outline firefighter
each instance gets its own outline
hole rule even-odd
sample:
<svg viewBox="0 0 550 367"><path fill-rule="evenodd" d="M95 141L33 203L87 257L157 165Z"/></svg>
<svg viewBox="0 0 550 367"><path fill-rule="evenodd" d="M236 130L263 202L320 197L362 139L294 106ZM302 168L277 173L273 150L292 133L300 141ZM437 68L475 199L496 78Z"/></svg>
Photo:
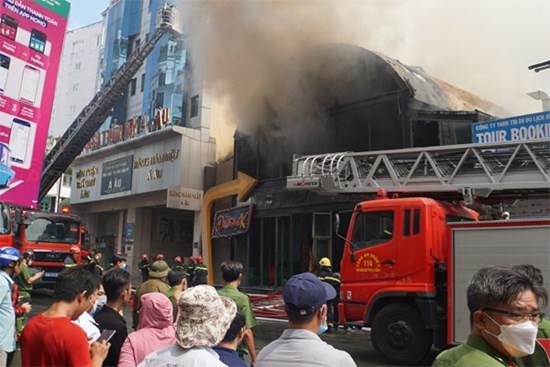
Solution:
<svg viewBox="0 0 550 367"><path fill-rule="evenodd" d="M199 285L208 284L207 275L208 277L208 270L204 263L203 262L203 257L201 256L197 256L196 259L196 264L194 270L193 286L194 285Z"/></svg>
<svg viewBox="0 0 550 367"><path fill-rule="evenodd" d="M331 285L335 289L336 293L336 297L332 299L327 301L327 325L329 330L333 329L337 327L338 321L338 308L339 298L340 284L341 282L339 274L332 271L330 258L324 257L318 262L320 267L317 274L318 279Z"/></svg>
<svg viewBox="0 0 550 367"><path fill-rule="evenodd" d="M189 257L190 262L189 266L187 268L187 283L188 287L189 287L193 286L193 282L195 273L195 265L196 267L195 258L192 256Z"/></svg>
<svg viewBox="0 0 550 367"><path fill-rule="evenodd" d="M78 259L80 255L80 248L76 245L72 245L69 250L69 255L65 258L64 263L64 268L75 267L78 263Z"/></svg>
<svg viewBox="0 0 550 367"><path fill-rule="evenodd" d="M110 270L118 268L127 271L128 268L126 256L121 252L116 252L112 259L109 269Z"/></svg>
<svg viewBox="0 0 550 367"><path fill-rule="evenodd" d="M140 262L138 264L141 274L142 278L142 282L144 282L148 280L149 276L148 274L150 269L150 265L147 254L143 254L142 253Z"/></svg>
<svg viewBox="0 0 550 367"><path fill-rule="evenodd" d="M100 262L102 257L102 253L97 250L92 250L92 262L91 260L88 266L88 270L93 274L98 276L102 276L104 269L100 264Z"/></svg>
<svg viewBox="0 0 550 367"><path fill-rule="evenodd" d="M161 253L160 253L155 257L155 261L164 261L164 255Z"/></svg>
<svg viewBox="0 0 550 367"><path fill-rule="evenodd" d="M185 271L185 269L183 265L183 261L181 257L180 256L176 256L174 260L174 264L171 268L171 270L176 271Z"/></svg>

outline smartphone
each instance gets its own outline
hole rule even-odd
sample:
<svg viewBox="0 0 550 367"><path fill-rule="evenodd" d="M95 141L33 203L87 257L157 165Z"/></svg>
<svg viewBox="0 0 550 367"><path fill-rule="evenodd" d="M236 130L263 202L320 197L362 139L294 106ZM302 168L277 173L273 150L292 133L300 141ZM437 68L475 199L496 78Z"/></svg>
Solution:
<svg viewBox="0 0 550 367"><path fill-rule="evenodd" d="M14 118L12 122L9 143L9 147L11 151L11 161L24 165L27 158L28 145L30 134L30 123L26 121Z"/></svg>
<svg viewBox="0 0 550 367"><path fill-rule="evenodd" d="M108 342L116 332L116 330L105 329L96 341L99 342L105 341Z"/></svg>
<svg viewBox="0 0 550 367"><path fill-rule="evenodd" d="M0 34L12 40L15 40L17 30L18 26L18 20L7 15L8 14L4 14L1 16L0 33Z"/></svg>
<svg viewBox="0 0 550 367"><path fill-rule="evenodd" d="M21 87L19 97L20 101L27 104L34 105L38 88L40 76L40 71L36 68L29 65L26 65L24 69L21 83Z"/></svg>
<svg viewBox="0 0 550 367"><path fill-rule="evenodd" d="M43 54L45 52L46 44L46 34L42 32L35 29L32 29L29 43L29 47L34 50Z"/></svg>
<svg viewBox="0 0 550 367"><path fill-rule="evenodd" d="M6 87L7 81L8 72L10 65L11 61L10 57L7 56L3 54L0 54L0 93L4 93Z"/></svg>

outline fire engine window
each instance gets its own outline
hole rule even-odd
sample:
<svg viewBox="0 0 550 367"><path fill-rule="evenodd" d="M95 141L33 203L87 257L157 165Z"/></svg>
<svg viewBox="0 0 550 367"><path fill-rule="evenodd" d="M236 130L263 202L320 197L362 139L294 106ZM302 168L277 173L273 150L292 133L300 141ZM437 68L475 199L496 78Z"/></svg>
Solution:
<svg viewBox="0 0 550 367"><path fill-rule="evenodd" d="M414 209L413 214L413 235L415 235L419 233L420 227L420 209Z"/></svg>
<svg viewBox="0 0 550 367"><path fill-rule="evenodd" d="M378 212L367 212L357 215L353 231L352 240L355 250L371 247L383 243L387 242L393 238L394 211L380 211Z"/></svg>
<svg viewBox="0 0 550 367"><path fill-rule="evenodd" d="M78 223L70 221L65 221L63 220L55 222L49 219L43 218L36 218L25 228L25 235L28 241L35 241L55 243L78 244L80 235Z"/></svg>
<svg viewBox="0 0 550 367"><path fill-rule="evenodd" d="M403 235L404 237L408 237L410 234L410 209L405 209L404 216L404 223Z"/></svg>

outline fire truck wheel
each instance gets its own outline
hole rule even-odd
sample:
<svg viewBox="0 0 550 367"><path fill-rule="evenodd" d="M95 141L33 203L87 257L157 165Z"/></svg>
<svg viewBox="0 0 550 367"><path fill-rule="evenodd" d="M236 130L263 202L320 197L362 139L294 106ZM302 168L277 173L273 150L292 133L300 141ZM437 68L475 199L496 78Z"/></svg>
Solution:
<svg viewBox="0 0 550 367"><path fill-rule="evenodd" d="M430 351L432 343L431 334L424 326L421 314L414 308L405 304L390 304L378 312L375 316L372 324L371 333L371 337L374 348L381 354L393 362L406 365L417 365L426 355Z"/></svg>

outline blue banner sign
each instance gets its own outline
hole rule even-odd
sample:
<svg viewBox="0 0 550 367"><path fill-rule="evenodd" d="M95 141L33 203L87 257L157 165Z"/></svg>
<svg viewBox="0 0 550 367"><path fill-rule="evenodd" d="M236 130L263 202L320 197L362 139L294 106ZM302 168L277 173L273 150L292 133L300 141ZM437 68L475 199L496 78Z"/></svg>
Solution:
<svg viewBox="0 0 550 367"><path fill-rule="evenodd" d="M132 182L132 172L133 154L128 156L103 163L102 169L101 186L101 195L117 193L131 190Z"/></svg>
<svg viewBox="0 0 550 367"><path fill-rule="evenodd" d="M237 207L216 212L213 223L211 238L231 237L238 234L246 233L250 227L252 208L252 204L247 206Z"/></svg>
<svg viewBox="0 0 550 367"><path fill-rule="evenodd" d="M550 112L537 113L513 117L497 120L482 122L472 124L472 143L489 143L508 142L532 140L543 139L550 139Z"/></svg>

